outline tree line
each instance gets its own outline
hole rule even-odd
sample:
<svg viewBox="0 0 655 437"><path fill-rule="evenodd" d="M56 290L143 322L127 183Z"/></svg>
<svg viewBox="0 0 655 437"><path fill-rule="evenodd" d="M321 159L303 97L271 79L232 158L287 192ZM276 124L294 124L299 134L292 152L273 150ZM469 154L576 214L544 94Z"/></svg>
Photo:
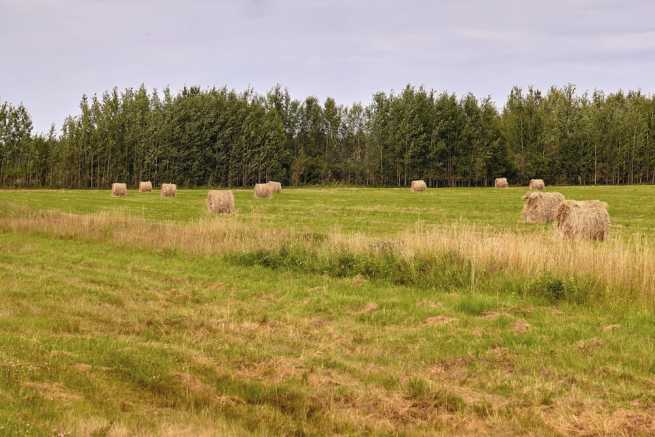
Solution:
<svg viewBox="0 0 655 437"><path fill-rule="evenodd" d="M34 134L29 111L22 105L16 106L0 100L0 186L92 188L105 187L117 181L135 184L142 180L173 182L185 186L248 186L265 180L278 180L287 185L343 183L382 186L407 186L412 179L423 179L431 186L464 186L491 185L495 177L506 176L514 183L524 183L531 178L544 178L548 184L612 184L655 183L655 97L636 91L577 93L574 86L552 87L546 93L534 88L513 88L500 112L491 98L480 99L471 94L459 97L454 94L407 86L399 93L376 93L368 104L339 105L332 97L321 102L314 96L297 101L280 85L261 95L249 89L242 92L223 88L186 87L175 94L172 90L114 89L99 96L82 96L79 113L68 117L58 132L53 126L47 134Z"/></svg>

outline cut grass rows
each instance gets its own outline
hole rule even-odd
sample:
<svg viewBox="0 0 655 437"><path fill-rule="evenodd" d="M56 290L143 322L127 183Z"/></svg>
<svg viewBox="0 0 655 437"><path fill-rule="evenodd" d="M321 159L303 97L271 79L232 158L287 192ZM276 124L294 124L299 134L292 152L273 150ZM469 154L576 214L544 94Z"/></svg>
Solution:
<svg viewBox="0 0 655 437"><path fill-rule="evenodd" d="M582 425L586 432L628 432L641 420L638 430L647 431L652 427L654 353L652 316L646 312L620 313L563 303L555 306L529 296L479 293L466 290L448 293L357 278L343 278L236 265L218 258L109 246L102 242L54 239L30 233L1 233L0 279L2 287L0 390L0 420L8 434L45 434L53 432L132 434L136 432L193 435L201 430L210 434L374 433L491 432L569 432Z"/></svg>
<svg viewBox="0 0 655 437"><path fill-rule="evenodd" d="M125 199L112 199L102 191L0 191L0 435L314 435L337 434L412 435L651 435L655 433L655 324L653 313L655 258L648 237L655 230L651 187L563 187L565 195L609 201L614 237L606 243L569 243L554 239L549 228L516 224L522 190L432 190L417 196L403 190L351 189L288 190L269 201L256 202L249 190L236 192L238 213L229 217L206 217L203 190L179 190L176 200L132 193Z"/></svg>

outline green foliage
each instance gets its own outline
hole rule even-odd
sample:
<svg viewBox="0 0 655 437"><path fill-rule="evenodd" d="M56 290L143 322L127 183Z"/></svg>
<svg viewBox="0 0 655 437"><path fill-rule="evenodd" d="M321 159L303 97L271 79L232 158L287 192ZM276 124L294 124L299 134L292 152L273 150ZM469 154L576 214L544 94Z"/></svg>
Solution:
<svg viewBox="0 0 655 437"><path fill-rule="evenodd" d="M176 95L169 90L115 89L100 96L82 97L79 114L67 118L58 137L52 129L47 136L33 136L28 110L0 102L0 185L69 187L74 188L106 187L117 180L133 185L139 181L174 182L184 186L245 186L271 179L291 185L342 183L368 185L407 186L412 179L425 179L429 186L491 185L495 177L506 176L513 183L523 183L536 176L551 184L629 184L655 183L655 98L638 92L578 95L571 85L546 91L513 88L500 114L490 98L479 100L470 93L460 98L448 93L407 86L398 94L375 93L370 104L339 105L330 97L322 103L315 97L293 100L286 89L276 86L263 96L247 90L184 88Z"/></svg>
<svg viewBox="0 0 655 437"><path fill-rule="evenodd" d="M546 273L526 284L527 292L534 295L543 297L550 302L568 301L575 303L582 303L586 302L594 295L598 295L598 285L592 280L587 280L576 278L563 278L557 277L549 273Z"/></svg>
<svg viewBox="0 0 655 437"><path fill-rule="evenodd" d="M484 295L474 294L466 294L461 297L455 308L461 312L469 315L478 316L482 315L485 312L496 308L497 302L492 297Z"/></svg>
<svg viewBox="0 0 655 437"><path fill-rule="evenodd" d="M303 248L285 247L278 250L262 250L226 256L238 265L251 266L256 265L279 270L303 271L329 275L337 278L361 276L368 279L389 281L398 285L417 285L447 291L467 285L471 276L469 263L457 255L450 253L427 257L417 257L409 259L390 253L383 254L371 253L354 253L344 250L335 255L323 254Z"/></svg>

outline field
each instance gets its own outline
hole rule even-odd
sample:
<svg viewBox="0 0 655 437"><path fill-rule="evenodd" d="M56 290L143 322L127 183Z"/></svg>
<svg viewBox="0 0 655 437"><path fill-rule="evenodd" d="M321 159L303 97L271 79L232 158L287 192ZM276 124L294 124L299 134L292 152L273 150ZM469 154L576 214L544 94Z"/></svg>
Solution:
<svg viewBox="0 0 655 437"><path fill-rule="evenodd" d="M445 224L459 222L516 230L533 230L532 226L520 225L521 197L526 189L516 188L501 190L487 188L431 190L418 196L405 189L381 189L335 188L331 189L285 189L285 195L272 202L255 201L251 190L235 190L235 196L239 211L238 220L245 223L256 222L277 227L301 227L312 231L325 232L339 230L350 232L363 232L373 235L390 235L413 227L419 222L427 224ZM0 202L4 205L58 210L71 213L84 214L99 212L116 211L150 220L182 222L189 222L206 217L206 190L181 190L177 199L172 202L162 202L157 192L139 194L133 189L126 198L112 199L107 190L13 191L0 189ZM655 188L651 186L613 186L609 187L558 187L557 191L569 198L580 200L598 199L609 202L614 231L624 235L635 233L655 235Z"/></svg>
<svg viewBox="0 0 655 437"><path fill-rule="evenodd" d="M568 242L557 239L551 226L520 224L523 189L436 189L414 194L405 189L325 188L289 189L269 200L254 199L250 190L236 190L237 214L214 218L205 211L206 190L179 190L176 199L160 199L159 194L130 192L126 198L111 198L108 190L0 190L0 435L433 435L438 434L653 435L655 423L655 186L615 187L558 187L568 198L605 200L610 205L611 239L605 242Z"/></svg>

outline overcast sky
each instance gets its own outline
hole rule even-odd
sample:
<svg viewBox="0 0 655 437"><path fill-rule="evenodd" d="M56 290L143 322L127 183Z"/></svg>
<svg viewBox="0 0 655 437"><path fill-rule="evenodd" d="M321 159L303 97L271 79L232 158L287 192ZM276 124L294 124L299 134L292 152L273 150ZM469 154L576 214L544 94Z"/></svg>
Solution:
<svg viewBox="0 0 655 437"><path fill-rule="evenodd" d="M61 0L0 0L0 100L25 104L31 111L36 129L44 132L53 121L59 128L66 114L77 113L81 94L99 94L113 87L136 87L143 83L150 88L179 88L185 85L224 86L240 89L250 86L263 93L277 83L287 86L294 98L335 96L337 103L368 102L374 91L400 90L408 83L462 94L470 91L481 97L490 95L501 107L512 85L545 87L575 83L579 90L639 89L650 94L655 88L655 0L552 0L548 1L510 0L395 1L387 0Z"/></svg>

